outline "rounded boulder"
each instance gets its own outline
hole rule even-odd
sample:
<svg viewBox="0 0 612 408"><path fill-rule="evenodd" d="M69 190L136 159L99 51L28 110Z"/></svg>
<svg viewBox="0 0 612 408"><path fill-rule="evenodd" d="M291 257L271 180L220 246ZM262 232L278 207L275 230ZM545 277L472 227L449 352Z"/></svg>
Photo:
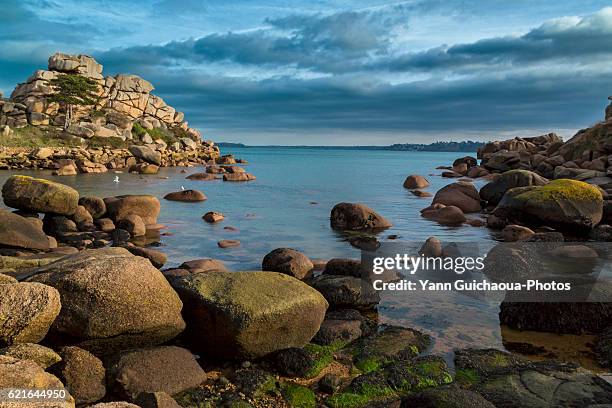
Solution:
<svg viewBox="0 0 612 408"><path fill-rule="evenodd" d="M250 359L260 357L279 350L294 347L303 347L317 333L324 318L328 303L319 292L300 281L284 273L261 272L223 272L189 275L178 280L174 285L185 305L183 314L187 322L186 337L193 348L217 358L240 359Z"/></svg>
<svg viewBox="0 0 612 408"><path fill-rule="evenodd" d="M39 274L33 276L29 280L46 284L55 288L59 291L62 303L61 312L51 328L59 343L66 339L71 339L71 343L88 350L95 354L109 354L119 350L142 346L158 345L174 337L184 329L185 324L181 316L182 303L161 272L152 266L147 259L133 255L124 248L115 247L90 250L85 250L73 255L65 257L42 268Z"/></svg>

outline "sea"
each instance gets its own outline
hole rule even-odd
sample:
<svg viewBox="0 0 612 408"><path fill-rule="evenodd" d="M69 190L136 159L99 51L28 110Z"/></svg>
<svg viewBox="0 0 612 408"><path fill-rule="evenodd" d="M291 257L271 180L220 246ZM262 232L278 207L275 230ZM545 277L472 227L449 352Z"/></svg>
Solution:
<svg viewBox="0 0 612 408"><path fill-rule="evenodd" d="M432 198L418 198L402 186L407 175L416 174L426 177L432 185L424 190L433 193L455 180L441 177L437 166L449 166L458 157L476 153L261 147L222 148L222 154L230 154L248 161L244 168L258 178L252 182L194 181L186 179L186 175L204 171L204 167L176 168L162 168L157 175L142 175L113 172L72 176L54 176L48 171L0 171L0 183L13 174L23 174L50 179L72 186L83 195L111 196L125 194L150 194L160 198L161 210L158 222L166 226L155 248L167 253L169 260L166 267L178 266L185 261L201 258L221 259L231 270L242 271L259 270L264 256L273 249L281 247L295 248L316 261L337 258L360 258L362 252L349 244L346 236L330 228L330 210L338 202L356 202L368 205L393 223L392 227L378 234L379 242L387 242L392 235L395 242L419 243L434 235L443 242L469 242L492 246L496 241L495 233L485 227L462 226L456 227L443 226L423 218L418 211L430 204ZM430 352L444 355L450 363L454 349L469 347L503 349L510 344L528 344L569 361L576 361L591 369L598 369L588 346L595 340L590 336L564 336L515 331L499 325L499 304L456 293L417 293L401 291L382 291L377 317L381 324L394 324L421 330L431 335L434 342ZM200 189L207 197L207 201L195 203L174 202L163 199L164 194L183 189ZM226 216L222 222L211 224L202 221L202 215L209 211L220 211ZM223 239L239 239L240 247L221 249L216 243ZM475 185L479 189L486 181L475 180Z"/></svg>

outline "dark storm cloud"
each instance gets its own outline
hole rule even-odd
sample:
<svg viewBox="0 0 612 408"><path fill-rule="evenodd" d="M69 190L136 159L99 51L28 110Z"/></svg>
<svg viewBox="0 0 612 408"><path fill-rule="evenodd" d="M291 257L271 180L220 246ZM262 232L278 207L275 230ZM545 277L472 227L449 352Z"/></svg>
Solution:
<svg viewBox="0 0 612 408"><path fill-rule="evenodd" d="M612 74L599 75L555 74L509 75L502 79L494 76L483 76L476 79L448 82L432 80L407 84L392 85L370 80L362 77L303 80L284 78L256 82L237 78L199 77L191 81L181 81L176 78L160 78L156 80L159 92L166 95L166 99L184 108L193 123L202 127L246 132L294 129L338 129L363 132L372 131L434 131L443 136L445 132L460 129L467 131L538 127L571 128L599 120L607 97L607 91L612 88ZM181 78L189 78L189 74L183 74Z"/></svg>

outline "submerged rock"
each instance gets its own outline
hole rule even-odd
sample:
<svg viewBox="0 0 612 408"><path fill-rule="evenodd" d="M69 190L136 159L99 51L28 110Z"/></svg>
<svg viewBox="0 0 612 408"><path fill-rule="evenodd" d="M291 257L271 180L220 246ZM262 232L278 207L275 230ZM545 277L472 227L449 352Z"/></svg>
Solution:
<svg viewBox="0 0 612 408"><path fill-rule="evenodd" d="M511 302L503 301L500 306L500 323L516 329L568 334L600 333L612 324L612 303L595 302L585 303L555 302L543 303L531 302ZM532 312L538 309L538 313Z"/></svg>
<svg viewBox="0 0 612 408"><path fill-rule="evenodd" d="M2 187L2 193L5 204L10 207L30 211L48 213L53 213L63 215L72 215L76 210L78 205L79 195L77 191L68 186L48 180L18 175L14 175L9 178Z"/></svg>
<svg viewBox="0 0 612 408"><path fill-rule="evenodd" d="M17 283L0 285L0 345L10 345L18 343L37 343L45 337L51 326L60 312L61 305L60 300L60 295L57 290L49 286L38 283Z"/></svg>
<svg viewBox="0 0 612 408"><path fill-rule="evenodd" d="M68 256L41 268L38 274L30 278L31 281L44 283L57 289L61 294L62 309L52 328L52 332L57 335L56 342L69 341L96 354L108 354L116 351L134 347L160 344L174 337L184 329L185 324L181 316L182 303L161 273L144 258L135 256L122 248L104 248L93 250L86 250L74 255Z"/></svg>
<svg viewBox="0 0 612 408"><path fill-rule="evenodd" d="M194 348L217 358L256 358L284 348L304 346L318 331L328 305L322 295L299 280L283 274L271 272L218 272L216 273L191 275L177 280L174 285L185 305L183 312L187 325L186 337Z"/></svg>
<svg viewBox="0 0 612 408"><path fill-rule="evenodd" d="M372 230L383 229L391 227L392 223L364 204L354 203L339 203L334 206L331 212L331 227L335 229L344 230Z"/></svg>

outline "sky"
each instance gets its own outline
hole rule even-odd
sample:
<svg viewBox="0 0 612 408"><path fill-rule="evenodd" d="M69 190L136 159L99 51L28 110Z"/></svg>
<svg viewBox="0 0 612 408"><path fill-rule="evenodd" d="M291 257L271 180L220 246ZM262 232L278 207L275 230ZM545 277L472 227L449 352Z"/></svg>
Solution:
<svg viewBox="0 0 612 408"><path fill-rule="evenodd" d="M129 73L139 75L153 83L156 94L184 113L191 126L199 128L205 138L257 145L377 145L455 140L491 140L517 136L529 136L554 131L566 137L602 119L608 96L612 94L612 8L609 0L422 0L400 1L364 0L225 0L219 1L175 0L0 0L0 89L6 96L35 70L45 68L49 55L58 52L93 55L104 66L104 74Z"/></svg>

